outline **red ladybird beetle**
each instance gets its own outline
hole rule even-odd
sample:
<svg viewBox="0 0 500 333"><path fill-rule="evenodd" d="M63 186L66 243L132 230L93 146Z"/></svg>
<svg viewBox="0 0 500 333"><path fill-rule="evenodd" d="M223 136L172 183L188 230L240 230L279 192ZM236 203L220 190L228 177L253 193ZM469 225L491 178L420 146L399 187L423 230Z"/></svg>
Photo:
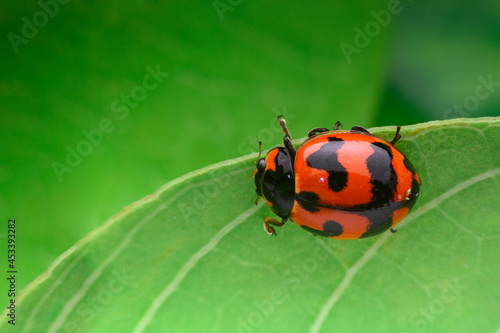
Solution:
<svg viewBox="0 0 500 333"><path fill-rule="evenodd" d="M269 225L282 226L289 220L314 234L337 239L356 239L374 236L392 228L408 214L418 198L421 181L417 172L408 159L395 147L395 143L401 138L399 125L392 141L388 142L381 138L371 134L364 128L355 125L350 131L339 130L340 122L336 123L333 131L323 128L314 128L308 134L308 138L296 150L291 141L291 136L286 126L285 120L279 115L278 120L285 134L283 142L284 146L271 149L265 159L258 157L254 174L255 188L258 197L262 196L273 211L281 218L281 222L268 216L264 220L264 228L268 234L275 235L275 229Z"/></svg>

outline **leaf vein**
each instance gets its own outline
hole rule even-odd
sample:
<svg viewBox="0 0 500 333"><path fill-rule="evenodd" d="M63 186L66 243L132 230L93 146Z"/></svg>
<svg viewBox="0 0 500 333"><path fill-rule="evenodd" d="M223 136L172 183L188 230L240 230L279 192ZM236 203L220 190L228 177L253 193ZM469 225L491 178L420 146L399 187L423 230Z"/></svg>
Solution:
<svg viewBox="0 0 500 333"><path fill-rule="evenodd" d="M349 286L353 278L376 253L381 246L391 237L391 233L383 233L373 244L356 263L347 270L345 276L326 302L323 306L310 329L310 333L318 333L327 316L340 297ZM475 176L453 187L435 199L425 204L415 211L398 225L399 229L400 229L416 218L437 207L442 202L463 190L483 180L494 177L500 173L500 168L498 168Z"/></svg>
<svg viewBox="0 0 500 333"><path fill-rule="evenodd" d="M263 206L262 200L258 205L251 208L242 213L232 221L226 225L204 246L190 258L173 279L153 301L136 326L133 331L135 333L140 333L147 327L158 311L159 309L169 296L175 291L186 276L201 259L211 251L212 251L222 238L245 220Z"/></svg>

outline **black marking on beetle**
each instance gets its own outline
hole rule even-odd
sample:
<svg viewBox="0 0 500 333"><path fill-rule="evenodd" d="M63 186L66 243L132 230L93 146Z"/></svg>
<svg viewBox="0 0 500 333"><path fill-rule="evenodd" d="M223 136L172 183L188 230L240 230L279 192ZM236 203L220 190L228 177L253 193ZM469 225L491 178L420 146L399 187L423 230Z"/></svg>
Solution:
<svg viewBox="0 0 500 333"><path fill-rule="evenodd" d="M265 171L262 180L262 194L268 201L272 203L272 209L278 216L283 217L288 215L293 205L295 192L294 190L295 184L291 162L290 155L287 149L280 147L278 153L275 158L276 171L269 169Z"/></svg>
<svg viewBox="0 0 500 333"><path fill-rule="evenodd" d="M394 194L397 188L398 177L392 165L392 160L393 156L391 148L385 144L380 142L376 142L372 144L374 152L366 160L368 169L371 175L372 193L373 194L372 199L369 204L369 207L380 207L386 205L393 200Z"/></svg>
<svg viewBox="0 0 500 333"><path fill-rule="evenodd" d="M330 235L330 237L338 236L342 234L343 232L343 226L339 223L335 221L331 220L326 222L323 225L324 232Z"/></svg>
<svg viewBox="0 0 500 333"><path fill-rule="evenodd" d="M360 238L364 238L373 236L382 233L391 228L393 221L393 216L396 211L402 208L407 207L410 211L415 204L418 197L420 186L416 179L414 177L412 184L411 192L408 200L399 201L390 203L390 205L384 207L369 209L358 214L363 215L369 219L370 223L367 230Z"/></svg>
<svg viewBox="0 0 500 333"><path fill-rule="evenodd" d="M411 210L415 204L417 200L419 193L420 189L420 185L415 177L414 176L412 183L411 191L410 194L409 199L406 206Z"/></svg>
<svg viewBox="0 0 500 333"><path fill-rule="evenodd" d="M415 174L416 170L415 169L409 160L406 156L404 156L403 163L406 169L413 174Z"/></svg>
<svg viewBox="0 0 500 333"><path fill-rule="evenodd" d="M302 191L301 194L296 194L295 199L303 208L313 213L319 211L319 207L324 208L331 210L337 210L349 212L363 213L367 210L374 209L373 205L369 204L361 204L359 205L346 207L323 204L317 201L312 200L308 200L301 196L302 193L315 193L311 192ZM396 201L389 204L396 209L402 207L407 206L406 201ZM310 210L306 209L307 206Z"/></svg>
<svg viewBox="0 0 500 333"><path fill-rule="evenodd" d="M309 212L314 213L319 211L320 209L318 208L319 204L319 196L315 193L313 192L303 191L298 194L297 193L296 199L302 208Z"/></svg>
<svg viewBox="0 0 500 333"><path fill-rule="evenodd" d="M328 186L333 191L338 192L345 188L347 184L348 175L347 171L339 161L337 152L344 144L342 139L335 137L328 137L328 142L322 145L319 150L308 156L306 160L308 166L310 167L328 172Z"/></svg>
<svg viewBox="0 0 500 333"><path fill-rule="evenodd" d="M358 214L367 218L370 222L368 226L367 231L359 238L364 238L373 236L382 233L387 230L392 226L392 217L395 211L404 206L404 202L397 202L385 207L375 208L370 209Z"/></svg>
<svg viewBox="0 0 500 333"><path fill-rule="evenodd" d="M336 235L332 235L327 232L319 230L314 229L310 227L303 225L302 224L301 228L310 232L316 235L318 235L324 237L331 237Z"/></svg>
<svg viewBox="0 0 500 333"><path fill-rule="evenodd" d="M392 224L392 220L381 226L377 229L373 228L371 228L371 225L370 225L368 230L362 235L361 234L360 238L365 238L374 236L382 233L386 231L391 228Z"/></svg>

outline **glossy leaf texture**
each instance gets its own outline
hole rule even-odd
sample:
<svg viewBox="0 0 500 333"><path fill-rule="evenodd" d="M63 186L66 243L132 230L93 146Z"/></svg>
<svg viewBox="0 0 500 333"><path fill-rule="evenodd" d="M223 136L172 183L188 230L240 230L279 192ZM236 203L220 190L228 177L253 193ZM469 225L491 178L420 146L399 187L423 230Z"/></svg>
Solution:
<svg viewBox="0 0 500 333"><path fill-rule="evenodd" d="M153 194L131 205L69 249L41 276L26 288L17 303L17 332L24 332L290 332L388 332L495 332L499 330L500 280L498 261L500 257L500 209L498 205L500 178L500 117L438 121L404 127L398 146L410 159L422 177L421 197L408 217L397 226L399 231L361 240L341 241L315 237L290 223L277 230L278 237L269 237L262 228L262 219L272 211L261 202L255 207L252 176L256 153L210 166L172 181ZM371 132L388 139L394 135L395 127L372 128ZM8 324L2 320L0 330L4 331Z"/></svg>
<svg viewBox="0 0 500 333"><path fill-rule="evenodd" d="M258 139L269 145L279 140L278 114L285 114L295 132L303 133L315 126L328 125L340 118L345 124L373 125L380 92L385 85L391 32L397 25L385 27L349 64L339 45L343 42L353 43L354 28L374 19L369 11L387 8L387 0L362 0L351 2L314 3L282 1L153 1L124 3L114 0L109 2L44 0L27 2L5 2L0 17L0 57L4 65L0 77L0 142L0 220L18 219L20 267L16 282L18 291L36 278L59 256L73 244L125 206L153 192L167 182L190 172L220 161L255 152ZM8 37L9 32L21 36L33 18L43 19L43 7L56 11L28 42L19 44L17 54ZM6 243L5 228L0 233L0 248ZM0 304L10 301L5 292L0 292ZM5 291L8 285L0 278L0 290ZM216 9L226 3L228 10Z"/></svg>

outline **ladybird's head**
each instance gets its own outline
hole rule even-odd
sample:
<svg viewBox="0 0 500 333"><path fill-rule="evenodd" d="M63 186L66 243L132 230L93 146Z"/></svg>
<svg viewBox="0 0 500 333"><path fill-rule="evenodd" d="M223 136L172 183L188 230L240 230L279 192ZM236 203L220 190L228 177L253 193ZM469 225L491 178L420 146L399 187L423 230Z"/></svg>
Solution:
<svg viewBox="0 0 500 333"><path fill-rule="evenodd" d="M262 180L266 165L265 159L261 157L261 153L262 143L263 142L259 141L259 154L257 158L256 165L256 169L255 169L253 177L254 177L255 189L258 196L256 202L255 200L255 204L257 204L258 198L262 196Z"/></svg>
<svg viewBox="0 0 500 333"><path fill-rule="evenodd" d="M295 189L294 176L290 153L286 148L278 147L270 150L265 158L257 158L256 167L254 174L255 189L258 196L262 196L274 212L281 217L288 217L294 202L294 193Z"/></svg>
<svg viewBox="0 0 500 333"><path fill-rule="evenodd" d="M256 167L254 173L254 177L255 189L258 196L262 196L262 180L266 166L266 162L265 158L258 158L256 163Z"/></svg>

